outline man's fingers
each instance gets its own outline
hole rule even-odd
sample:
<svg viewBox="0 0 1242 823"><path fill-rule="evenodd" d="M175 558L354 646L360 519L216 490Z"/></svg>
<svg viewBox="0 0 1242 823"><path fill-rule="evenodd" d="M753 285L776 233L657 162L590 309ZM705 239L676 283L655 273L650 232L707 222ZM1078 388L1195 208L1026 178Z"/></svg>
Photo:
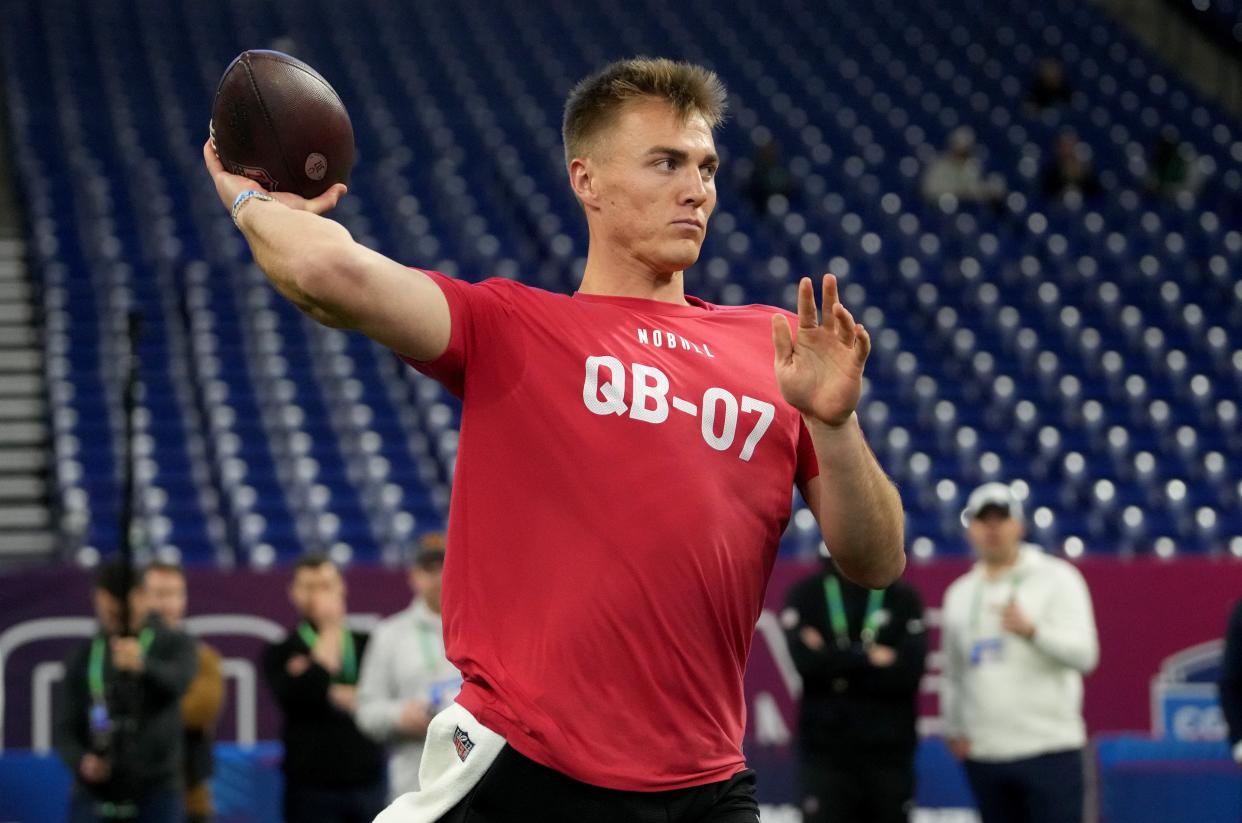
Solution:
<svg viewBox="0 0 1242 823"><path fill-rule="evenodd" d="M799 283L798 296L798 319L800 328L813 328L818 325L818 321L812 282L809 278L803 277Z"/></svg>
<svg viewBox="0 0 1242 823"><path fill-rule="evenodd" d="M321 215L335 207L340 200L346 193L347 189L345 185L337 183L324 193L306 203L306 210Z"/></svg>
<svg viewBox="0 0 1242 823"><path fill-rule="evenodd" d="M789 320L783 315L775 313L772 317L773 340L777 365L788 361L793 355L793 340Z"/></svg>
<svg viewBox="0 0 1242 823"><path fill-rule="evenodd" d="M210 137L204 144L203 149L204 159L209 172L214 175L225 170L212 145Z"/></svg>
<svg viewBox="0 0 1242 823"><path fill-rule="evenodd" d="M823 326L830 331L835 330L839 336L842 332L841 322L835 308L839 305L837 278L831 274L825 274L822 281ZM849 346L849 341L843 340Z"/></svg>
<svg viewBox="0 0 1242 823"><path fill-rule="evenodd" d="M839 303L838 288L838 282L836 277L831 274L825 274L823 279L822 292L823 307L825 314L830 311L832 306Z"/></svg>
<svg viewBox="0 0 1242 823"><path fill-rule="evenodd" d="M316 214L321 215L335 207L347 190L344 185L339 183L333 185L330 189L313 199L307 199L290 192L269 192L277 201L292 209L306 211Z"/></svg>
<svg viewBox="0 0 1242 823"><path fill-rule="evenodd" d="M855 331L856 323L851 313L840 303L836 303L832 308L834 320L836 321L836 334L841 343L848 347L853 347L855 340Z"/></svg>
<svg viewBox="0 0 1242 823"><path fill-rule="evenodd" d="M855 329L855 333L857 340L855 347L855 352L856 362L860 367L864 365L869 355L871 348L871 339L868 331L860 324L856 324Z"/></svg>

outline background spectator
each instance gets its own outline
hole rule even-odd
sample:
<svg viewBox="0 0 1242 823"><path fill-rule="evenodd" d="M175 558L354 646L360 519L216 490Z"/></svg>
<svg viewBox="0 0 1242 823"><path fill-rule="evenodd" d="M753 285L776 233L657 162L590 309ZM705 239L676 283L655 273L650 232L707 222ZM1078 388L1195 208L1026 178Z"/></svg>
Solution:
<svg viewBox="0 0 1242 823"><path fill-rule="evenodd" d="M419 788L418 775L427 728L432 716L451 702L461 686L461 675L445 656L440 598L444 553L442 536L436 535L439 541L425 540L409 571L408 580L416 598L408 608L382 621L374 630L362 666L355 711L358 725L375 740L392 746L389 764L389 795L393 797Z"/></svg>
<svg viewBox="0 0 1242 823"><path fill-rule="evenodd" d="M1060 61L1053 58L1044 58L1039 61L1033 81L1025 102L1028 107L1038 111L1042 111L1058 107L1069 102L1072 92L1065 75L1064 67Z"/></svg>
<svg viewBox="0 0 1242 823"><path fill-rule="evenodd" d="M214 768L213 747L213 733L224 699L224 684L219 653L203 641L194 641L197 652L196 674L181 702L181 713L184 730L184 767L185 799L187 823L207 823L213 816L210 780ZM172 630L182 631L188 602L186 582L183 570L179 566L159 562L148 565L143 574L143 591L149 608Z"/></svg>
<svg viewBox="0 0 1242 823"><path fill-rule="evenodd" d="M337 567L323 555L309 554L298 559L289 595L300 619L282 642L267 647L263 656L263 672L284 715L283 729L285 790L284 807L286 823L369 823L384 807L386 800L385 760L382 748L359 730L353 718L359 663L366 650L367 635L350 630L346 624L345 586Z"/></svg>
<svg viewBox="0 0 1242 823"><path fill-rule="evenodd" d="M98 572L93 597L99 632L67 659L55 717L55 747L75 779L69 814L70 823L87 823L124 818L146 823L178 823L183 820L181 790L182 734L178 703L194 675L195 655L192 643L181 633L169 630L157 616L149 614L135 575L127 576L118 564L106 564ZM123 627L122 600L128 600L129 626Z"/></svg>
<svg viewBox="0 0 1242 823"><path fill-rule="evenodd" d="M1101 192L1100 182L1092 164L1090 147L1079 140L1076 132L1071 129L1064 129L1058 135L1054 143L1052 154L1041 175L1041 187L1044 194L1051 197L1061 196L1075 191L1083 196L1095 196Z"/></svg>
<svg viewBox="0 0 1242 823"><path fill-rule="evenodd" d="M785 162L779 145L770 135L765 133L758 139L753 156L753 164L748 178L744 184L744 190L756 213L763 214L768 212L773 197L781 197L788 201L792 201L796 195L796 183Z"/></svg>
<svg viewBox="0 0 1242 823"><path fill-rule="evenodd" d="M1202 184L1202 176L1199 169L1196 154L1190 145L1181 141L1175 128L1165 127L1153 145L1150 157L1146 184L1149 191L1168 197L1174 197L1183 192L1196 193Z"/></svg>
<svg viewBox="0 0 1242 823"><path fill-rule="evenodd" d="M802 807L804 823L903 823L913 806L918 686L924 671L927 646L921 599L911 586L899 581L884 590L868 590L841 576L829 558L821 571L796 583L788 594L782 620L790 652L804 683L799 713L798 744L801 761Z"/></svg>
<svg viewBox="0 0 1242 823"><path fill-rule="evenodd" d="M978 157L975 133L970 127L962 126L953 130L949 135L945 149L925 170L922 181L922 195L930 203L939 203L947 196L966 203L980 203L998 206L1006 193L1006 184L999 174L984 175L982 160Z"/></svg>
<svg viewBox="0 0 1242 823"><path fill-rule="evenodd" d="M984 823L1082 823L1084 798L1083 760L1086 732L1081 712L1083 675L1094 669L1098 661L1098 644L1090 596L1080 572L1067 562L1044 554L1038 546L1022 543L1024 529L1020 502L1006 484L988 482L971 493L961 519L979 560L971 570L952 584L946 593L943 610L942 637L944 656L941 702L950 750L963 761Z"/></svg>

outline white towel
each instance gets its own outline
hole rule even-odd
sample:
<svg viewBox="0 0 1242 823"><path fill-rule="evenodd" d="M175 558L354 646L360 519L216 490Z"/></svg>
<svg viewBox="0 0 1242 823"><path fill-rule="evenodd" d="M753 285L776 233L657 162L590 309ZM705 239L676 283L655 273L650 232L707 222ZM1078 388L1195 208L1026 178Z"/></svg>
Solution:
<svg viewBox="0 0 1242 823"><path fill-rule="evenodd" d="M481 779L506 744L505 738L485 727L466 709L454 703L434 717L428 727L419 773L420 790L400 795L375 819L374 823L434 823L460 802Z"/></svg>

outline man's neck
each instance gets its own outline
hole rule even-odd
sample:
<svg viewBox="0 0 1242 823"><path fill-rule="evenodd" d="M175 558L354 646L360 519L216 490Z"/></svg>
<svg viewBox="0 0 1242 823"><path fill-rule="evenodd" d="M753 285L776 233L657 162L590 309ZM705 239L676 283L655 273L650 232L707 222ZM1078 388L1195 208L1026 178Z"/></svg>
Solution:
<svg viewBox="0 0 1242 823"><path fill-rule="evenodd" d="M416 612L424 611L436 617L442 617L442 612L441 604L437 603L434 607L426 598L416 593L411 602L411 608Z"/></svg>
<svg viewBox="0 0 1242 823"><path fill-rule="evenodd" d="M987 577L992 578L998 577L1016 565L1020 555L1020 547L1015 546L1011 552L1005 558L992 560L986 559L982 559L984 573Z"/></svg>
<svg viewBox="0 0 1242 823"><path fill-rule="evenodd" d="M136 636L147 626L147 618L139 620L131 620L129 631L122 633L126 636ZM115 628L111 630L105 630L104 633L109 636L122 636L119 630Z"/></svg>
<svg viewBox="0 0 1242 823"><path fill-rule="evenodd" d="M585 270L578 292L582 294L645 299L671 303L677 305L686 305L683 272L662 273L654 269L643 261L628 255L608 252L600 249L599 244L593 244L589 250Z"/></svg>

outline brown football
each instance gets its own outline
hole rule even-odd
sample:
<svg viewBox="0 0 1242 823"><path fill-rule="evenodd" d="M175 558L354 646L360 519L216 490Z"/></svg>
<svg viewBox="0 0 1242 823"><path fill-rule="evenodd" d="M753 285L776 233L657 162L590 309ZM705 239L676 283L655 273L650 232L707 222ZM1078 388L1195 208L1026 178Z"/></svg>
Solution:
<svg viewBox="0 0 1242 823"><path fill-rule="evenodd" d="M347 184L354 160L353 132L349 116L336 91L321 75L305 63L279 51L249 50L236 57L222 75L213 103L210 130L214 149L227 170L253 179L269 191L291 192L307 198L316 197L336 182Z"/></svg>

